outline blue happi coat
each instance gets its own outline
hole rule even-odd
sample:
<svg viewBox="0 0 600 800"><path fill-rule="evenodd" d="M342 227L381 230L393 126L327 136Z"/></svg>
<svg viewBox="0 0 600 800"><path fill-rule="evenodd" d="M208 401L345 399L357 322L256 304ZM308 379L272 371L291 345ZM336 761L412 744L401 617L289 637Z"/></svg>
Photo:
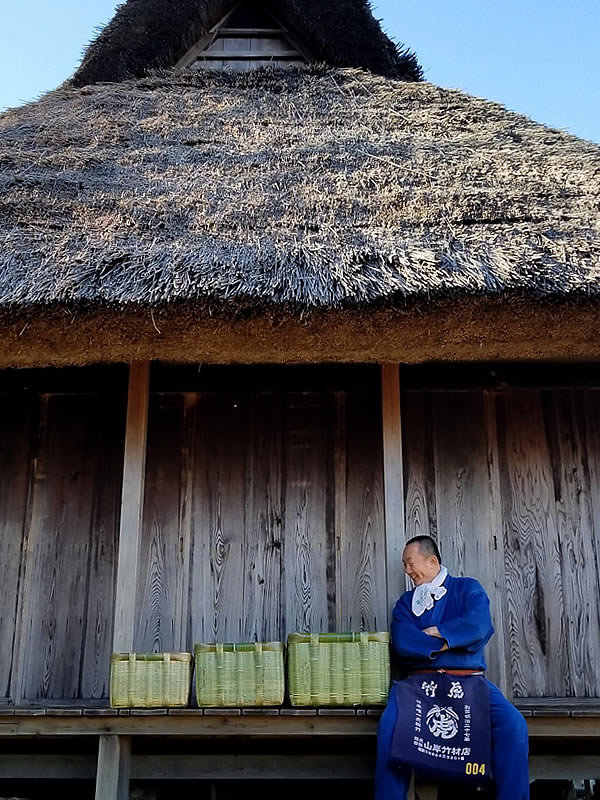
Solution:
<svg viewBox="0 0 600 800"><path fill-rule="evenodd" d="M436 602L431 610L425 611L420 617L416 617L411 610L413 591L405 592L397 602L393 612L391 631L393 649L406 667L414 668L457 669L487 669L483 649L494 633L488 596L479 582L471 578L456 578L448 575L444 583L446 595ZM423 633L423 628L436 626L450 649L441 652L442 640Z"/></svg>
<svg viewBox="0 0 600 800"><path fill-rule="evenodd" d="M407 671L422 669L459 669L486 670L484 649L494 632L488 596L479 582L471 578L459 578L448 575L444 583L447 593L419 617L414 615L411 608L413 591L405 592L397 602L394 609L391 630L393 650ZM526 724L521 714L504 697L498 688L488 680L490 695L490 710L492 730L492 762L496 785L496 800L529 800L528 753L528 737ZM393 690L379 725L375 800L406 800L410 777L409 773L391 765L389 758L393 733L398 712ZM423 633L424 628L437 626L443 640ZM441 652L444 639L449 649Z"/></svg>

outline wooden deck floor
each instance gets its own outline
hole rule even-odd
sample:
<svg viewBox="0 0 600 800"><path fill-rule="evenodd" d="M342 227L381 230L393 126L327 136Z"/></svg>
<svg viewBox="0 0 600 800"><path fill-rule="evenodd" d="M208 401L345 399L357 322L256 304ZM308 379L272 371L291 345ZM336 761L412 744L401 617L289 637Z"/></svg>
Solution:
<svg viewBox="0 0 600 800"><path fill-rule="evenodd" d="M0 780L25 780L33 775L44 780L90 780L114 773L121 780L185 781L278 780L302 781L371 780L374 771L375 739L381 709L131 709L64 707L25 707L0 709ZM532 746L530 761L530 779L588 779L600 776L600 705L587 702L540 701L519 704L527 720ZM118 797L111 790L102 790L108 798Z"/></svg>
<svg viewBox="0 0 600 800"><path fill-rule="evenodd" d="M321 736L348 737L375 736L381 709L293 709L289 708L259 709L123 709L72 707L34 707L0 708L0 737L25 736L76 736L113 734L130 736L257 737L265 738ZM542 739L561 737L574 738L600 738L600 704L596 702L567 700L519 701L518 707L526 718L531 738Z"/></svg>

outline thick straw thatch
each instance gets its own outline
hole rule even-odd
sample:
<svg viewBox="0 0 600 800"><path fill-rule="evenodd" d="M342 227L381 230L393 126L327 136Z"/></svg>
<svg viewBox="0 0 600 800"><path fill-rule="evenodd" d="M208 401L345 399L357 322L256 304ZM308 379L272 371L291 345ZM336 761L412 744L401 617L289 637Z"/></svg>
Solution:
<svg viewBox="0 0 600 800"><path fill-rule="evenodd" d="M425 84L389 80L357 70L309 69L231 73L167 73L134 82L58 90L34 104L0 116L0 307L25 309L51 305L77 307L160 307L179 301L227 314L241 311L401 307L407 302L464 297L585 298L600 291L600 148L510 113L499 105Z"/></svg>
<svg viewBox="0 0 600 800"><path fill-rule="evenodd" d="M115 82L141 77L153 70L170 68L236 4L233 0L128 0L118 10L114 18L87 50L80 68L72 79L73 85L80 86L101 82ZM423 73L413 53L391 42L372 15L368 0L247 0L247 4L272 12L311 52L314 57L333 66L363 68L385 76L412 81L421 79Z"/></svg>

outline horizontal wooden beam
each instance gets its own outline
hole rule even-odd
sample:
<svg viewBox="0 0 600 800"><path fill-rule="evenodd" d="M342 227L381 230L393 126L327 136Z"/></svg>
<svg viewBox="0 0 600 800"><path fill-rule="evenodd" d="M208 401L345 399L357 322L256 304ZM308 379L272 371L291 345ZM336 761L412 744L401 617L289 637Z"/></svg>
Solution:
<svg viewBox="0 0 600 800"><path fill-rule="evenodd" d="M276 739L282 737L330 736L361 737L375 735L378 717L280 716L249 716L190 714L180 715L144 714L93 717L81 715L72 717L39 715L33 716L0 716L0 737L14 736L21 737L44 736L79 736L105 734L194 737L205 738L241 736L253 738Z"/></svg>
<svg viewBox="0 0 600 800"><path fill-rule="evenodd" d="M307 714L260 715L214 710L210 714L189 708L177 714L160 711L140 711L125 715L112 712L85 711L70 715L64 711L57 715L34 709L30 713L0 714L0 737L65 736L80 736L106 734L222 738L237 736L253 738L275 739L283 737L368 737L376 735L379 714L343 715L317 714L309 710ZM535 740L560 739L600 739L600 717L579 716L575 717L528 717L527 722L530 737Z"/></svg>
<svg viewBox="0 0 600 800"><path fill-rule="evenodd" d="M51 754L29 753L8 754L2 753L0 757L0 780L24 780L34 777L40 780L71 779L84 780L95 780L97 765L97 757L93 755L69 754Z"/></svg>
<svg viewBox="0 0 600 800"><path fill-rule="evenodd" d="M174 778L186 780L273 780L322 780L357 779L370 780L374 774L375 756L315 754L284 755L280 754L224 755L194 755L141 755L133 758L132 779L170 780Z"/></svg>
<svg viewBox="0 0 600 800"><path fill-rule="evenodd" d="M516 698L514 702L518 709L526 716L576 716L580 714L587 716L596 716L600 717L600 700L597 698L548 698L532 697L530 698Z"/></svg>
<svg viewBox="0 0 600 800"><path fill-rule="evenodd" d="M323 754L303 754L297 755L263 754L242 755L232 754L205 755L199 754L174 754L132 755L131 779L136 780L316 780L362 779L367 780L372 778L374 770L374 756ZM96 777L96 757L87 755L51 754L0 754L0 780L23 780L35 775L36 779L45 780L67 779L92 780Z"/></svg>
<svg viewBox="0 0 600 800"><path fill-rule="evenodd" d="M139 780L270 780L274 779L297 780L370 780L374 771L374 757L367 755L317 754L284 755L263 753L247 755L226 754L210 755L195 754L177 755L132 755L131 778ZM41 780L73 779L80 780L93 780L96 775L96 758L92 755L21 753L17 754L0 754L0 780L25 780L34 775ZM600 774L600 755L532 755L529 759L530 779L571 780L597 779Z"/></svg>
<svg viewBox="0 0 600 800"><path fill-rule="evenodd" d="M279 35L287 33L287 29L281 28L238 28L229 27L219 29L218 33L219 37L225 37L229 36L242 37L273 36Z"/></svg>
<svg viewBox="0 0 600 800"><path fill-rule="evenodd" d="M303 56L297 51L293 50L277 51L273 50L265 51L249 51L224 50L222 51L212 50L203 52L197 59L201 61L228 60L254 60L285 59L292 58L303 59Z"/></svg>
<svg viewBox="0 0 600 800"><path fill-rule="evenodd" d="M534 755L529 757L529 765L530 781L541 779L548 780L575 780L598 779L600 775L600 755L566 755Z"/></svg>

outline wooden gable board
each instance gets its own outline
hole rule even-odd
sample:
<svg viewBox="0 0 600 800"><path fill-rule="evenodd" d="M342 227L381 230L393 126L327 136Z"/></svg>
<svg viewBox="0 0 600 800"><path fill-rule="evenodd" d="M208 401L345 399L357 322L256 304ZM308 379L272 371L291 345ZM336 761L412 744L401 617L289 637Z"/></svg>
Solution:
<svg viewBox="0 0 600 800"><path fill-rule="evenodd" d="M177 64L176 68L201 68L246 70L251 68L273 64L297 65L312 60L306 49L291 39L288 31L284 25L272 15L259 6L247 1L235 5L209 33L198 41Z"/></svg>

